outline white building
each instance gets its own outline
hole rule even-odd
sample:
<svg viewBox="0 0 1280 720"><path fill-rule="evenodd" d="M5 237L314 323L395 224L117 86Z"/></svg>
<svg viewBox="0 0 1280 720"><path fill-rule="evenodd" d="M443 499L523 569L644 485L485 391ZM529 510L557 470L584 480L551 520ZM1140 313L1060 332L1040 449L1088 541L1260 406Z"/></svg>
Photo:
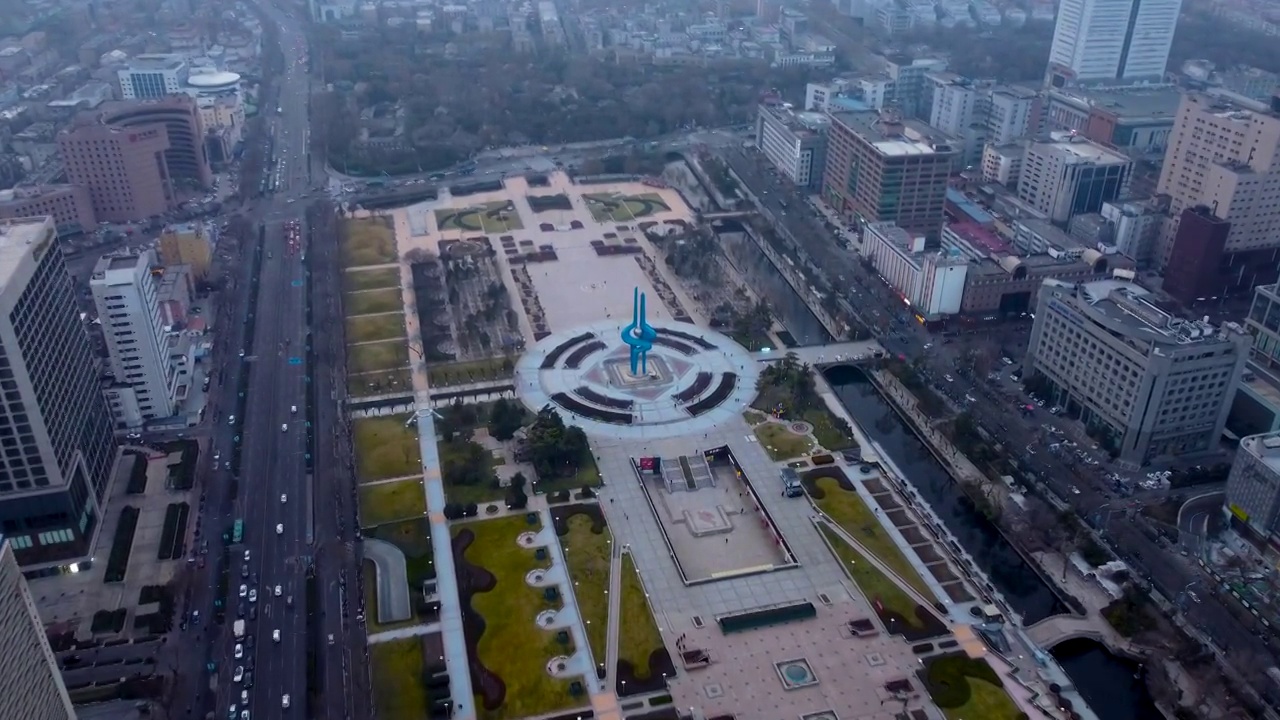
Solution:
<svg viewBox="0 0 1280 720"><path fill-rule="evenodd" d="M42 621L22 572L17 563L9 541L0 534L0 693L4 698L6 717L40 720L74 720L76 715L63 681L61 672L46 635Z"/></svg>
<svg viewBox="0 0 1280 720"><path fill-rule="evenodd" d="M1129 158L1082 137L1067 133L1054 133L1048 142L1033 142L1028 145L1019 177L1017 193L1019 199L1055 222L1066 223L1076 214L1100 212L1103 203L1122 198L1127 189L1133 164Z"/></svg>
<svg viewBox="0 0 1280 720"><path fill-rule="evenodd" d="M943 72L929 74L927 79L931 86L932 101L928 124L961 141L960 166L976 165L980 160L982 149L986 141L986 121L989 107L988 98L989 85L970 80L954 73Z"/></svg>
<svg viewBox="0 0 1280 720"><path fill-rule="evenodd" d="M117 426L137 427L150 420L169 418L174 415L178 388L177 369L169 359L169 343L151 269L156 263L153 252L101 257L89 281L109 355L111 373L115 381L107 396Z"/></svg>
<svg viewBox="0 0 1280 720"><path fill-rule="evenodd" d="M1146 201L1119 201L1103 203L1101 214L1108 222L1111 232L1111 244L1117 252L1134 260L1138 267L1142 268L1154 261L1160 234L1168 205L1167 201L1154 198Z"/></svg>
<svg viewBox="0 0 1280 720"><path fill-rule="evenodd" d="M1022 166L1026 151L1026 145L1022 143L1016 143L1005 145L997 145L993 143L989 143L984 147L982 161L982 170L984 182L997 183L1006 187L1015 188L1020 177Z"/></svg>
<svg viewBox="0 0 1280 720"><path fill-rule="evenodd" d="M913 309L928 321L960 313L968 267L968 260L955 252L925 252L925 237L914 236L891 222L876 222L865 225L862 253L874 266L879 274L896 289Z"/></svg>
<svg viewBox="0 0 1280 720"><path fill-rule="evenodd" d="M172 54L151 54L136 56L117 72L122 99L127 100L160 98L169 95L185 92L188 75L188 66L186 60L182 55Z"/></svg>
<svg viewBox="0 0 1280 720"><path fill-rule="evenodd" d="M987 142L1003 145L1035 134L1036 128L1032 126L1036 118L1039 101L1038 93L1030 89L1017 86L1002 85L991 89L989 97L989 107L987 117Z"/></svg>
<svg viewBox="0 0 1280 720"><path fill-rule="evenodd" d="M1242 438L1227 481L1225 502L1228 510L1264 538L1270 539L1280 531L1280 433L1268 433Z"/></svg>
<svg viewBox="0 0 1280 720"><path fill-rule="evenodd" d="M756 131L757 144L765 156L796 186L820 189L825 164L827 137L830 121L829 116L823 113L794 111L790 105L784 104L763 104L759 106Z"/></svg>
<svg viewBox="0 0 1280 720"><path fill-rule="evenodd" d="M1058 87L1079 83L1126 84L1143 81L1158 81L1163 78L1181 6L1181 0L1062 0L1059 8L1047 75L1051 85Z"/></svg>

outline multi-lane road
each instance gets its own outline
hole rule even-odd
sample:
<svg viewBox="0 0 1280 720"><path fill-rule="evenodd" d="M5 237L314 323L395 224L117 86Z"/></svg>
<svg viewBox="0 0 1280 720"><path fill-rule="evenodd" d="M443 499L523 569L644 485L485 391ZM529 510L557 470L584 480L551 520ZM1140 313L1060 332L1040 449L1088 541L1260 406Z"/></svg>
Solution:
<svg viewBox="0 0 1280 720"><path fill-rule="evenodd" d="M326 375L308 383L307 260L309 234L305 209L327 181L322 164L313 167L307 144L310 85L302 24L286 10L262 8L277 31L285 63L263 104L273 151L263 170L275 178L275 191L244 208L256 234L242 240L238 266L226 268L231 284L218 315L218 339L211 373L216 377L207 463L203 476L201 517L208 561L196 572L187 609L201 615L179 639L176 714L198 717L240 717L248 709L251 717L361 718L367 715L362 678L351 671L353 649L363 647L363 627L353 620L359 606L340 603L345 577L355 577L354 520L343 516L353 505L318 496L308 471L308 403L315 397L329 397L331 383ZM217 580L223 561L223 535L238 519L243 525L243 541L226 548L227 596L220 596ZM312 687L316 702L308 706L308 651L313 649L317 672ZM216 601L225 601L225 622L212 625ZM307 577L313 571L319 595L308 598ZM245 621L245 638L235 637L232 628L239 618ZM330 426L337 421L331 411L326 417ZM238 468L231 464L238 448ZM328 453L327 437L320 445Z"/></svg>
<svg viewBox="0 0 1280 720"><path fill-rule="evenodd" d="M1008 379L992 383L957 371L957 362L968 346L964 337L947 345L910 320L900 324L891 322L881 341L893 353L925 359L924 376L952 398L972 397L978 400L967 407L977 421L1015 453L1023 469L1063 498L1090 522L1100 519L1111 545L1169 599L1177 599L1187 587L1203 586L1206 576L1195 567L1194 559L1180 556L1175 548L1162 547L1136 527L1122 510L1128 502L1116 498L1104 474L1074 458L1070 453L1056 454L1045 451L1045 427L1068 424L1038 408L1026 417L1015 410L1027 401L1019 396L1009 399L1004 391L1020 393L1015 386L998 387ZM883 316L892 320L908 313L900 299L862 265L856 253L837 244L819 216L795 189L771 171L764 157L752 150L732 149L723 156L744 183L764 215L776 224L784 227L870 325ZM1256 622L1229 605L1232 600L1211 592L1197 592L1195 600L1183 603L1185 620L1232 656L1266 659L1268 665L1272 655ZM987 331L998 336L1001 346L1026 347L1026 329L1016 322Z"/></svg>

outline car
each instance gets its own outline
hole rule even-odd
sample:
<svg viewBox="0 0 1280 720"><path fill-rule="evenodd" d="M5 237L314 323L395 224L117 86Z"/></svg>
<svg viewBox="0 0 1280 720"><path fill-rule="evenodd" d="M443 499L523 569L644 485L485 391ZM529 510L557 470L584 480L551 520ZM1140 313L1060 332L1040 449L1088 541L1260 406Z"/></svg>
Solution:
<svg viewBox="0 0 1280 720"><path fill-rule="evenodd" d="M282 586L278 584L274 586L274 596L279 598L282 594Z"/></svg>
<svg viewBox="0 0 1280 720"><path fill-rule="evenodd" d="M944 379L948 382L954 382L954 378L949 374L944 374Z"/></svg>
<svg viewBox="0 0 1280 720"><path fill-rule="evenodd" d="M229 720L236 720L237 715L238 705L232 704L229 708L228 716Z"/></svg>
<svg viewBox="0 0 1280 720"><path fill-rule="evenodd" d="M250 712L247 708L241 711L240 720L251 720Z"/></svg>
<svg viewBox="0 0 1280 720"><path fill-rule="evenodd" d="M251 551L247 549L243 553L243 562L248 563L251 559Z"/></svg>
<svg viewBox="0 0 1280 720"><path fill-rule="evenodd" d="M297 406L295 405L291 405L290 410L291 414L296 414L297 412Z"/></svg>
<svg viewBox="0 0 1280 720"><path fill-rule="evenodd" d="M283 504L287 503L287 494L281 494L280 498L280 502Z"/></svg>
<svg viewBox="0 0 1280 720"><path fill-rule="evenodd" d="M272 638L274 642L279 643L281 640L281 633L279 629L274 629L272 634Z"/></svg>
<svg viewBox="0 0 1280 720"><path fill-rule="evenodd" d="M290 695L286 693L282 696L281 700L281 704L283 709L288 709L290 706Z"/></svg>
<svg viewBox="0 0 1280 720"><path fill-rule="evenodd" d="M277 524L276 527L276 531L277 535L282 535L284 528L283 524Z"/></svg>
<svg viewBox="0 0 1280 720"><path fill-rule="evenodd" d="M244 658L244 646L240 643L236 643L234 647L234 658L238 660Z"/></svg>
<svg viewBox="0 0 1280 720"><path fill-rule="evenodd" d="M248 579L249 575L249 569L247 565L241 565L241 579Z"/></svg>
<svg viewBox="0 0 1280 720"><path fill-rule="evenodd" d="M243 598L247 596L248 592L247 585L241 584L239 587L239 597Z"/></svg>
<svg viewBox="0 0 1280 720"><path fill-rule="evenodd" d="M244 675L244 670L243 666L236 666L233 675L233 682L239 683L243 681Z"/></svg>
<svg viewBox="0 0 1280 720"><path fill-rule="evenodd" d="M281 427L281 431L283 432L287 432L288 431L288 427L287 423L282 423Z"/></svg>
<svg viewBox="0 0 1280 720"><path fill-rule="evenodd" d="M230 425L234 426L235 424L236 419L235 415L230 415L228 419L228 425Z"/></svg>
<svg viewBox="0 0 1280 720"><path fill-rule="evenodd" d="M333 634L328 634L327 640L329 645L331 646L335 644L335 639Z"/></svg>
<svg viewBox="0 0 1280 720"><path fill-rule="evenodd" d="M249 694L247 689L242 689L240 697L241 699L241 704L248 705L249 701Z"/></svg>
<svg viewBox="0 0 1280 720"><path fill-rule="evenodd" d="M249 620L253 621L257 619L257 614L256 605L254 605L249 608L248 615Z"/></svg>
<svg viewBox="0 0 1280 720"><path fill-rule="evenodd" d="M257 603L258 594L256 589L249 590L248 596L250 603Z"/></svg>

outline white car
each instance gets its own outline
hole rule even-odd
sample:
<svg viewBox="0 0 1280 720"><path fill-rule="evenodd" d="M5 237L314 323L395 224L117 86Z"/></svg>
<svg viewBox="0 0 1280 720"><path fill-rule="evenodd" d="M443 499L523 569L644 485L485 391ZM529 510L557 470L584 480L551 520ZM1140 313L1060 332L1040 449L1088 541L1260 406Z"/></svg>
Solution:
<svg viewBox="0 0 1280 720"><path fill-rule="evenodd" d="M248 597L250 603L257 603L258 594L256 589L249 590Z"/></svg>
<svg viewBox="0 0 1280 720"><path fill-rule="evenodd" d="M281 700L282 708L287 709L290 707L290 694L284 694Z"/></svg>
<svg viewBox="0 0 1280 720"><path fill-rule="evenodd" d="M244 648L241 643L237 643L234 648L234 658L238 660L243 658L244 654Z"/></svg>
<svg viewBox="0 0 1280 720"><path fill-rule="evenodd" d="M280 498L280 502L283 504L287 503L287 494L281 494Z"/></svg>
<svg viewBox="0 0 1280 720"><path fill-rule="evenodd" d="M246 563L250 562L251 558L251 550L246 549L243 554L243 561Z"/></svg>
<svg viewBox="0 0 1280 720"><path fill-rule="evenodd" d="M239 683L243 680L244 674L244 666L236 666L233 675L233 682Z"/></svg>
<svg viewBox="0 0 1280 720"><path fill-rule="evenodd" d="M241 689L241 704L246 705L249 703L249 694L247 689Z"/></svg>
<svg viewBox="0 0 1280 720"><path fill-rule="evenodd" d="M239 597L243 598L248 595L248 590L247 585L243 584L239 586Z"/></svg>
<svg viewBox="0 0 1280 720"><path fill-rule="evenodd" d="M228 425L232 425L232 427L235 423L235 417L236 416L232 415L228 417Z"/></svg>
<svg viewBox="0 0 1280 720"><path fill-rule="evenodd" d="M272 638L274 642L279 643L281 639L281 633L279 629L275 629L272 634Z"/></svg>
<svg viewBox="0 0 1280 720"><path fill-rule="evenodd" d="M282 535L284 527L283 524L277 524L276 529L277 536L278 535Z"/></svg>
<svg viewBox="0 0 1280 720"><path fill-rule="evenodd" d="M278 584L274 586L274 597L280 597L282 593L282 586Z"/></svg>
<svg viewBox="0 0 1280 720"><path fill-rule="evenodd" d="M297 412L297 407L296 405L292 405L290 409L291 414L296 414Z"/></svg>
<svg viewBox="0 0 1280 720"><path fill-rule="evenodd" d="M281 427L281 431L283 432L287 432L288 431L288 427L287 423L282 423Z"/></svg>

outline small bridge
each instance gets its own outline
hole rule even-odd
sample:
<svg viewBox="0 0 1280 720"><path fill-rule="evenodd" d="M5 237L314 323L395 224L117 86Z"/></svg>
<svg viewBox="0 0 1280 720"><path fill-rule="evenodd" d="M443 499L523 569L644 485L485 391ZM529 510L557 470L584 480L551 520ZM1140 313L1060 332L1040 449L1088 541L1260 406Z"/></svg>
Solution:
<svg viewBox="0 0 1280 720"><path fill-rule="evenodd" d="M703 213L700 216L702 220L709 222L717 220L740 219L757 215L758 211L754 209L726 211Z"/></svg>
<svg viewBox="0 0 1280 720"><path fill-rule="evenodd" d="M1047 618L1025 628L1026 635L1038 646L1048 650L1061 643L1075 639L1087 639L1101 643L1112 651L1131 656L1142 655L1141 651L1115 632L1103 617L1094 613L1084 617L1072 615L1058 615Z"/></svg>
<svg viewBox="0 0 1280 720"><path fill-rule="evenodd" d="M825 345L816 345L793 348L780 348L768 351L753 352L754 357L761 361L781 360L788 354L795 354L800 362L817 367L865 362L885 355L886 351L876 340L866 340L829 343Z"/></svg>

